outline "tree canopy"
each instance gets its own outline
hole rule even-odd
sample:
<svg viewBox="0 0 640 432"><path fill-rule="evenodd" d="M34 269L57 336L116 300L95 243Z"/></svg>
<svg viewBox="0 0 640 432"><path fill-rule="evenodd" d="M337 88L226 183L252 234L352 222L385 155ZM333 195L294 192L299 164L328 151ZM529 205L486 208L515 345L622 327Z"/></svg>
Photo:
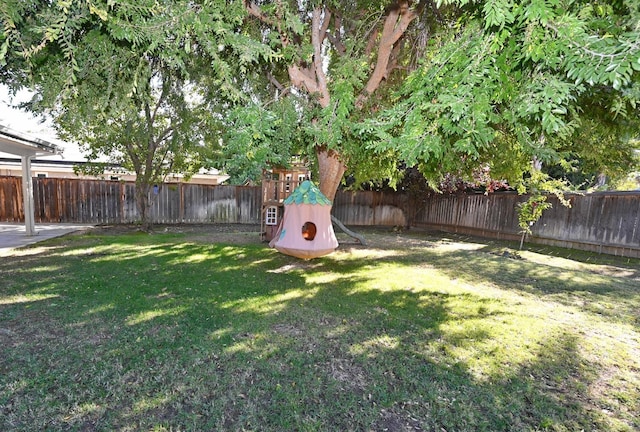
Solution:
<svg viewBox="0 0 640 432"><path fill-rule="evenodd" d="M36 97L27 105L30 110L51 113L61 138L79 142L88 152L90 158L106 157L136 173L138 207L143 224L148 225L148 209L152 200L151 187L162 182L169 173L193 174L210 158L219 142L220 105L246 99L237 76L259 57L273 55L267 47L243 35L239 29L245 13L241 4L228 4L222 1L169 1L105 2L70 1L40 2L11 1L2 4L0 11L5 29L1 53L3 80L17 88L25 85L36 89Z"/></svg>
<svg viewBox="0 0 640 432"><path fill-rule="evenodd" d="M291 153L304 153L317 161L321 191L331 199L346 172L358 181L397 179L399 166L415 166L434 184L446 174L469 175L477 168L518 185L535 166L560 166L568 172L580 166L613 176L628 171L634 163L640 95L640 12L635 2L532 0L517 2L508 0L370 1L342 0L303 2L290 0L196 1L160 1L62 0L47 2L10 0L0 6L4 32L0 40L2 82L35 86L41 106L56 110L61 126L98 150L104 141L97 131L107 129L109 115L145 132L184 128L171 139L210 143L209 159L214 153L236 172L238 182L255 175L260 164L285 162ZM180 113L179 124L161 116L158 128L144 121L152 113ZM124 149L134 135L125 126L118 137L104 136ZM193 164L190 146L162 150ZM152 135L145 135L145 143L158 140Z"/></svg>
<svg viewBox="0 0 640 432"><path fill-rule="evenodd" d="M534 1L525 2L493 1L481 2L441 2L441 8L449 7L448 23L434 36L420 66L402 84L394 106L375 118L364 122L360 130L377 152L394 151L409 165L417 164L427 177L435 180L447 172L468 172L480 165L490 166L492 176L518 182L529 168L533 159L549 164L564 163L568 165L579 158L591 164L593 169L612 174L623 172L634 163L631 139L638 130L637 91L640 66L640 46L638 11L625 3Z"/></svg>
<svg viewBox="0 0 640 432"><path fill-rule="evenodd" d="M638 129L638 71L640 67L638 8L634 2L552 1L460 1L430 2L268 2L245 2L248 12L260 25L264 41L282 53L282 62L272 64L271 75L286 81L275 85L297 99L307 114L304 125L310 153L316 152L320 160L323 149L334 152L346 171L359 181L397 177L398 166L416 166L434 184L449 173L468 177L477 169L489 170L493 178L504 178L517 185L534 166L560 166L567 172L583 169L616 177L630 170L637 161L634 138Z"/></svg>

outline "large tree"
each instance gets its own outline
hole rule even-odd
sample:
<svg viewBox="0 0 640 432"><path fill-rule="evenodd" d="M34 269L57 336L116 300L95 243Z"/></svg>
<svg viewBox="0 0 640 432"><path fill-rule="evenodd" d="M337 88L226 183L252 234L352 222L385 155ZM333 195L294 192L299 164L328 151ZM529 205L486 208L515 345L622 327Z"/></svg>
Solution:
<svg viewBox="0 0 640 432"><path fill-rule="evenodd" d="M358 173L366 172L376 178L393 175L395 162L385 157L371 158L352 131L352 122L367 117L383 105L384 82L393 82L395 73L400 81L411 66L411 59L417 57L421 51L413 42L420 42L428 30L428 17L410 33L409 27L420 15L423 5L411 7L407 1L393 2L343 2L247 1L244 4L254 23L258 23L263 40L282 53L283 62L273 65L277 68L270 74L276 88L285 90L288 96L298 99L299 105L307 114L301 117L308 122L305 127L310 144L307 149L315 154L318 164L320 189L332 200L348 166ZM284 63L285 74L276 67Z"/></svg>
<svg viewBox="0 0 640 432"><path fill-rule="evenodd" d="M434 185L446 173L469 175L480 167L518 184L535 165L561 163L568 167L575 159L590 160L602 171L625 171L633 162L630 138L638 125L638 77L640 50L637 6L623 1L606 4L596 1L559 2L550 0L470 2L466 0L361 2L340 0L320 2L246 0L245 5L253 21L261 24L259 35L281 53L285 68L272 71L276 86L301 101L312 151L318 158L321 191L332 198L347 167L358 179L393 176L398 162L417 167Z"/></svg>
<svg viewBox="0 0 640 432"><path fill-rule="evenodd" d="M156 185L160 187L168 175L178 173L189 176L198 170L216 142L211 133L214 120L210 111L211 104L202 97L197 75L207 72L189 64L189 75L153 53L139 53L127 47L123 48L106 41L100 46L105 37L99 33L95 37L87 36L81 45L85 48L77 54L79 63L95 62L96 67L79 69L74 87L74 96L60 101L57 97L53 106L45 99L34 99L35 106L46 101L44 106L53 116L61 138L79 142L90 160L106 160L136 173L136 201L140 219L144 229L148 229L150 221L150 208L153 202L152 186ZM56 88L46 76L39 80L45 88Z"/></svg>
<svg viewBox="0 0 640 432"><path fill-rule="evenodd" d="M142 225L147 228L150 222L149 211L153 197L152 186L161 183L169 173L191 174L201 166L218 142L217 128L222 104L244 99L237 76L255 59L270 52L266 47L242 35L239 28L245 13L241 3L229 4L224 1L150 1L124 2L72 0L49 2L11 0L2 4L0 9L4 30L0 45L1 79L15 88L26 86L37 92L27 109L50 114L62 138L76 141L87 150L90 158L107 158L136 172L136 200Z"/></svg>
<svg viewBox="0 0 640 432"><path fill-rule="evenodd" d="M395 151L402 160L419 166L422 172L435 183L446 172L470 173L478 166L489 167L493 176L505 177L515 184L523 181L523 174L544 164L560 164L570 169L572 163L585 160L593 171L620 174L638 162L633 156L635 145L632 140L639 127L638 99L640 60L640 26L638 10L634 3L621 1L609 4L585 1L570 2L493 0L480 3L461 1L445 1L455 12L456 21L444 27L431 44L420 67L403 84L394 107L363 126L362 132L377 151Z"/></svg>
<svg viewBox="0 0 640 432"><path fill-rule="evenodd" d="M101 55L82 57L93 49L82 43L97 31L121 58L139 59L119 94L141 96L137 111L143 126L146 99L151 113L166 82L148 77L164 76L170 89L178 82L201 88L206 101L250 95L253 104L259 103L266 87L273 89L273 99L290 98L300 128L286 130L318 160L321 190L332 199L347 168L358 180L396 176L399 162L417 167L431 180L449 172L465 174L479 167L516 181L539 162L570 164L573 157L598 163L602 169L612 166L624 167L630 156L629 135L637 129L639 91L638 76L640 49L637 6L631 2L532 0L517 3L509 0L375 1L338 0L305 2L294 0L193 1L179 0L126 2L73 0L48 2L11 0L0 5L4 31L0 41L1 78L4 82L38 83L43 105L64 111L65 97L90 86L78 79L88 69L106 70L110 61ZM240 128L247 138L227 136L227 150L250 144L263 156L280 134L275 122L251 122L252 114L270 118L265 104L243 111L232 110L234 117L221 120L221 124ZM247 66L258 54L271 55L264 45L277 52L277 60L253 69ZM115 98L98 98L96 112L111 112L105 108ZM59 77L51 87L46 73ZM171 109L197 100L185 98ZM210 74L201 76L202 66L208 65ZM290 149L281 142L283 153Z"/></svg>

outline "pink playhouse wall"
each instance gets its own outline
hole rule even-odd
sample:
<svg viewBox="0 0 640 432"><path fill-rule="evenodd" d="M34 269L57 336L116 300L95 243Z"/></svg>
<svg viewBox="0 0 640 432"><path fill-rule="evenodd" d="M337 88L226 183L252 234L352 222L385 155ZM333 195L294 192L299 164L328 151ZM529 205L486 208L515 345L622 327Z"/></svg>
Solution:
<svg viewBox="0 0 640 432"><path fill-rule="evenodd" d="M283 253L305 259L309 259L322 256L331 253L339 246L332 226L330 213L331 205L309 204L290 204L285 206L284 216L279 232L269 244ZM303 237L303 227L308 221L316 225L316 234L312 241Z"/></svg>

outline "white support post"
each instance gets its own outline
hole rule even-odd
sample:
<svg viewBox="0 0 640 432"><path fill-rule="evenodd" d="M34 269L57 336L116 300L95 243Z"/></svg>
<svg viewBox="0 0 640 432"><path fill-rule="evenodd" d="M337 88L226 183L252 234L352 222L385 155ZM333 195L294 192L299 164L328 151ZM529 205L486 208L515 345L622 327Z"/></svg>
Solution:
<svg viewBox="0 0 640 432"><path fill-rule="evenodd" d="M32 236L36 235L35 229L34 212L34 206L33 183L31 173L31 156L22 156L22 176L24 213L25 219L26 236Z"/></svg>

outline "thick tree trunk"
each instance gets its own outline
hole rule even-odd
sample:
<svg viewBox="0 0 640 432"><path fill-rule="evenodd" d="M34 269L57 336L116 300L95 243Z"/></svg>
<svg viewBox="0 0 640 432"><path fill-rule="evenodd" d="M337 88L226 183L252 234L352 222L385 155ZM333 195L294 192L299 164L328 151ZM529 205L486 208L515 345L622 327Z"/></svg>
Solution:
<svg viewBox="0 0 640 432"><path fill-rule="evenodd" d="M341 159L339 153L333 150L329 150L325 147L320 147L316 149L319 168L319 187L322 193L333 202L335 198L339 185L346 170L346 165ZM367 244L363 236L350 230L340 221L332 215L330 219L346 234L357 240L363 245Z"/></svg>
<svg viewBox="0 0 640 432"><path fill-rule="evenodd" d="M346 170L346 166L340 157L339 153L334 150L330 150L325 147L318 147L316 151L319 169L319 187L321 191L326 197L332 201L334 200L338 187Z"/></svg>
<svg viewBox="0 0 640 432"><path fill-rule="evenodd" d="M348 54L342 39L348 39L342 17L331 10L324 2L312 3L311 22L309 29L310 41L300 37L292 38L284 20L280 2L275 2L275 13L265 13L260 3L253 0L243 0L247 12L279 34L282 47L286 48L291 46L305 53L301 61L288 65L288 74L293 88L316 98L319 105L323 108L330 107L331 101L327 77L325 73L326 61L331 56L325 52L327 37L338 55ZM384 19L383 28L373 33L366 48L368 54L377 46L375 65L371 65L372 71L364 88L356 99L356 109L362 109L366 101L380 86L382 82L397 65L396 56L400 48L398 42L406 32L409 24L419 16L408 0L397 0L392 2L388 15ZM319 188L326 197L333 201L347 166L339 151L321 145L316 148L319 170ZM304 43L312 42L313 54L310 61ZM333 22L333 28L330 32L331 22Z"/></svg>
<svg viewBox="0 0 640 432"><path fill-rule="evenodd" d="M141 229L147 232L151 230L151 221L150 217L151 201L149 196L150 190L149 185L137 184L136 187L136 191L135 195L136 199L136 203L140 217Z"/></svg>

